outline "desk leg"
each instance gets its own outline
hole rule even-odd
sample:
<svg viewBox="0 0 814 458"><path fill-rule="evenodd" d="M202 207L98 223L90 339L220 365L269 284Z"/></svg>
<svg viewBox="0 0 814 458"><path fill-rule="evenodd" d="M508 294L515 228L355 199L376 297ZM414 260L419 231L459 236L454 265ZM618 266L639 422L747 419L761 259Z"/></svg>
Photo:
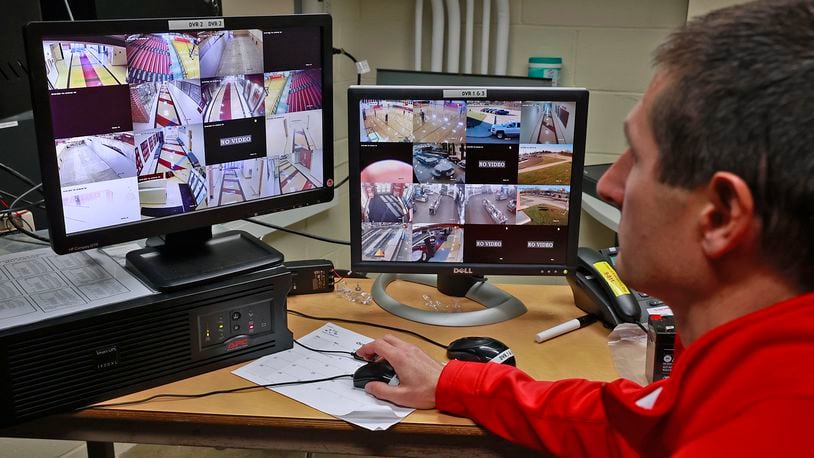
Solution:
<svg viewBox="0 0 814 458"><path fill-rule="evenodd" d="M115 458L114 443L110 442L91 442L86 442L87 450L87 454L88 458Z"/></svg>

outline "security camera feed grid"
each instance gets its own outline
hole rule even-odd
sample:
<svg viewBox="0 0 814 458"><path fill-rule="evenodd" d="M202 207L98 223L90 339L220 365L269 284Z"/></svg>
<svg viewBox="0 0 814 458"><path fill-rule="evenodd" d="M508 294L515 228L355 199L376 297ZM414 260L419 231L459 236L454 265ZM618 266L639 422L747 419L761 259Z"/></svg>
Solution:
<svg viewBox="0 0 814 458"><path fill-rule="evenodd" d="M470 262L505 263L563 263L565 254L574 140L575 102L514 101L362 100L359 105L362 245L362 261L463 263ZM405 129L405 121L412 116L412 130Z"/></svg>
<svg viewBox="0 0 814 458"><path fill-rule="evenodd" d="M42 45L50 102L54 143L62 191L66 233L71 233L315 189L325 186L322 116L321 32L317 26L270 30L249 29L170 33L141 33L125 35L45 36Z"/></svg>

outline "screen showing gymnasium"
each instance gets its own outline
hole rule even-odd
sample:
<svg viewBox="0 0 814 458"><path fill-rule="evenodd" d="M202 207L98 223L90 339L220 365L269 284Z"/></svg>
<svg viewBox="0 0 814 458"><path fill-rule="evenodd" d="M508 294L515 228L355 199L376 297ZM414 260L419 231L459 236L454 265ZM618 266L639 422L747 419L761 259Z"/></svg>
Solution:
<svg viewBox="0 0 814 458"><path fill-rule="evenodd" d="M267 200L266 211L276 205L271 201L333 186L330 152L325 145L323 125L331 113L324 113L324 66L331 53L323 49L323 29L318 26L269 26L259 19L256 26L231 27L228 17L224 27L211 30L172 30L164 20L162 30L148 28L119 34L43 34L40 44L44 66L65 233L70 234ZM251 18L243 18L242 24L251 24ZM144 21L155 26L160 21Z"/></svg>

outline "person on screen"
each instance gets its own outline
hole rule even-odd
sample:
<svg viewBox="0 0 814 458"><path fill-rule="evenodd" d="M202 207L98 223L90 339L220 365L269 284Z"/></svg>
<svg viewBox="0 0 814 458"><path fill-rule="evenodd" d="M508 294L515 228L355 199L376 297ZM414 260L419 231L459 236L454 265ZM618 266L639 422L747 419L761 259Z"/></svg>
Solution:
<svg viewBox="0 0 814 458"><path fill-rule="evenodd" d="M633 108L624 125L629 146L600 180L598 193L621 209L618 267L621 276L635 288L662 298L674 311L678 329L677 356L671 377L643 387L630 381L596 382L584 380L536 381L518 369L506 365L450 361L444 367L415 346L389 335L359 348L360 356L386 358L398 372L400 386L371 383L365 389L374 396L406 406L437 409L469 418L511 441L558 456L811 456L810 433L814 409L814 369L809 363L814 352L814 111L814 0L754 2L722 9L691 21L657 49L655 74L641 101Z"/></svg>

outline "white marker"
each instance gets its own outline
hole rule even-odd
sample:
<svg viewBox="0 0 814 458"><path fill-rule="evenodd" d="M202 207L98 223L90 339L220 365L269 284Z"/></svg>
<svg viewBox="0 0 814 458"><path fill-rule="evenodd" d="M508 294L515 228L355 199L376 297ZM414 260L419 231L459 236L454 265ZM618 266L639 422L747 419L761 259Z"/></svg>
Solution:
<svg viewBox="0 0 814 458"><path fill-rule="evenodd" d="M536 334L535 339L536 343L540 343L571 331L579 329L582 327L587 326L597 321L596 317L592 315L585 315L542 331Z"/></svg>

